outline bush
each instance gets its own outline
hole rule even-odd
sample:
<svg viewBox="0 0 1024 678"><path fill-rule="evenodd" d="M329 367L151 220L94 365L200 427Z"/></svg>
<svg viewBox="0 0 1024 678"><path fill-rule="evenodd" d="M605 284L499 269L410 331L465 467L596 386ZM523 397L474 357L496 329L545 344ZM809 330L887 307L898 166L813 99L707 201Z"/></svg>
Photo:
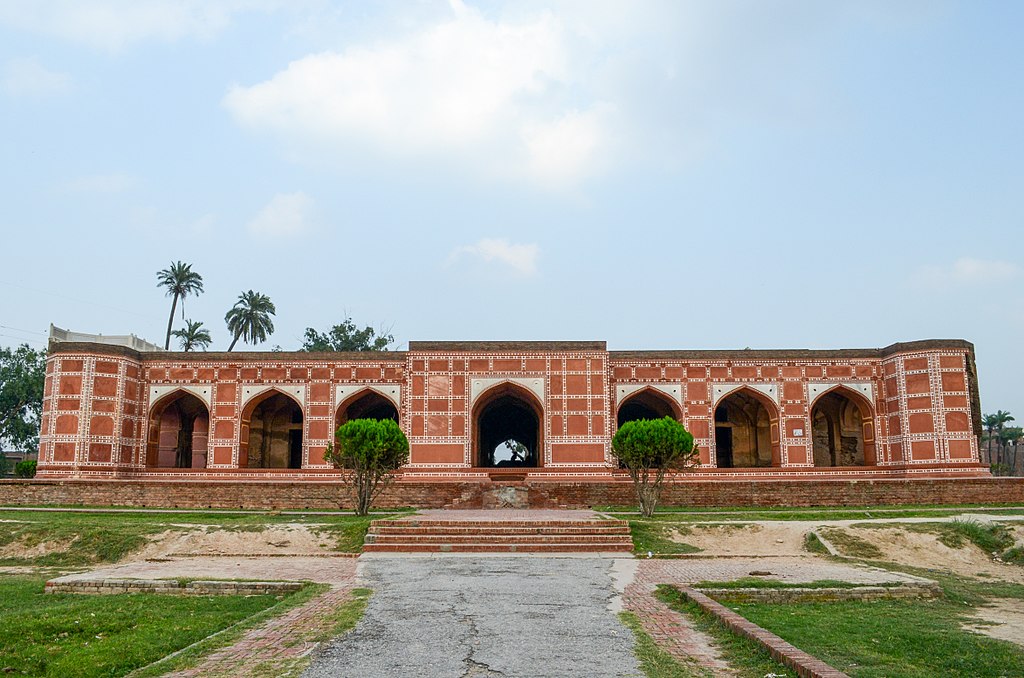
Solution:
<svg viewBox="0 0 1024 678"><path fill-rule="evenodd" d="M343 479L349 491L356 515L366 516L373 501L392 479L393 473L409 460L409 447L408 440L394 420L355 419L345 423L337 429L334 444L328 446L324 459L343 471Z"/></svg>
<svg viewBox="0 0 1024 678"><path fill-rule="evenodd" d="M36 474L37 460L24 460L19 462L15 466L15 476L19 478L33 478Z"/></svg>
<svg viewBox="0 0 1024 678"><path fill-rule="evenodd" d="M627 469L633 481L641 513L649 518L653 514L660 498L661 487L666 473L671 470L678 471L697 465L699 456L693 437L682 424L668 416L654 420L638 420L627 422L619 428L612 440L612 453Z"/></svg>

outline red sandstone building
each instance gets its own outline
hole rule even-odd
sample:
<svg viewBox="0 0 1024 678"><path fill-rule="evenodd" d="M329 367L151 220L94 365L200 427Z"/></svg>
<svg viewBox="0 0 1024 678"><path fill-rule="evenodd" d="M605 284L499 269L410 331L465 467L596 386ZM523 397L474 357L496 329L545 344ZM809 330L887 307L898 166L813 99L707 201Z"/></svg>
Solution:
<svg viewBox="0 0 1024 678"><path fill-rule="evenodd" d="M458 481L488 483L508 479L569 483L624 480L610 454L610 438L624 421L668 415L686 424L700 448L701 466L686 476L689 481L840 479L988 476L978 457L979 405L972 344L957 339L897 343L884 349L693 351L608 351L604 342L410 342L408 351L380 353L177 353L161 351L143 341L78 335L89 340L52 340L47 367L38 471L41 479L83 479L314 482L336 476L322 456L335 428L349 418L395 418L410 440L411 457L398 483Z"/></svg>

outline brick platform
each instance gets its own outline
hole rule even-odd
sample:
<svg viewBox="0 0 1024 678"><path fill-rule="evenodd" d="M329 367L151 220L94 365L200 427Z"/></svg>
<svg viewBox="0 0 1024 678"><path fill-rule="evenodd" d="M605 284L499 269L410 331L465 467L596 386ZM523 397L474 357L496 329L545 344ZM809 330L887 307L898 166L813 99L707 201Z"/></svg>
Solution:
<svg viewBox="0 0 1024 678"><path fill-rule="evenodd" d="M278 480L268 477L260 480L193 480L186 478L148 479L65 479L0 480L0 505L82 505L262 509L281 508L335 509L349 505L341 482ZM695 480L665 485L662 506L877 506L907 504L1003 504L1024 502L1024 478L987 478L932 478L852 480ZM628 480L594 481L530 480L517 484L529 508L582 508L614 505L629 506L635 503L634 489ZM381 508L402 507L480 509L496 486L504 487L508 484L485 481L420 481L404 479L391 485L374 505Z"/></svg>

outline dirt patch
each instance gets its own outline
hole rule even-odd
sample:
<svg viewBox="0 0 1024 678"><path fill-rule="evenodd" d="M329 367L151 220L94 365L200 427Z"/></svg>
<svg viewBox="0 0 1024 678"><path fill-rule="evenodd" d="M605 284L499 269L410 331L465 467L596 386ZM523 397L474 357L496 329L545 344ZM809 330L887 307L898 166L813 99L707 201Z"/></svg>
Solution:
<svg viewBox="0 0 1024 678"><path fill-rule="evenodd" d="M976 610L974 619L981 623L973 624L965 624L963 628L995 638L1012 642L1019 645L1024 646L1024 601L1012 599L996 599L989 604Z"/></svg>
<svg viewBox="0 0 1024 678"><path fill-rule="evenodd" d="M46 541L30 544L26 544L22 538L0 547L0 559L10 558L27 559L33 559L45 556L49 554L66 552L69 548L69 544L64 542L56 541Z"/></svg>
<svg viewBox="0 0 1024 678"><path fill-rule="evenodd" d="M268 556L286 555L293 556L327 555L334 552L336 542L332 536L311 531L308 526L300 524L285 524L266 528L260 531L237 531L220 529L204 525L188 531L168 530L150 537L150 543L142 549L130 555L126 560L135 561L184 555L195 556L251 555Z"/></svg>
<svg viewBox="0 0 1024 678"><path fill-rule="evenodd" d="M990 556L969 541L959 548L953 548L941 543L935 533L907 531L901 527L869 528L845 527L844 531L877 547L883 554L880 559L916 567L949 571L958 574L973 577L985 577L1005 581L1024 583L1024 567L995 562Z"/></svg>
<svg viewBox="0 0 1024 678"><path fill-rule="evenodd" d="M807 555L803 548L803 540L808 527L801 523L767 523L761 524L726 525L691 525L679 530L672 530L668 533L673 541L686 543L701 549L703 555L762 556Z"/></svg>

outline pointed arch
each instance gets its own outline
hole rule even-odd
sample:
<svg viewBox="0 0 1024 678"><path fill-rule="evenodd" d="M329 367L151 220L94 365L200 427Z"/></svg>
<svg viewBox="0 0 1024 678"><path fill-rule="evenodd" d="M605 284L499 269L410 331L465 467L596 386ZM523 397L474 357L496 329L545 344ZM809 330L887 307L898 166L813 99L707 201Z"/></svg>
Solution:
<svg viewBox="0 0 1024 678"><path fill-rule="evenodd" d="M873 466L877 464L877 446L875 436L875 409L867 397L857 390L840 383L815 395L810 404L811 439L812 455L815 466L829 467L834 466Z"/></svg>
<svg viewBox="0 0 1024 678"><path fill-rule="evenodd" d="M400 413L396 404L390 396L379 391L371 386L367 386L348 395L339 403L335 411L335 430L343 424L352 419L367 418L380 420L385 419L390 419L398 423L400 422Z"/></svg>
<svg viewBox="0 0 1024 678"><path fill-rule="evenodd" d="M207 464L210 414L207 404L188 388L178 388L160 396L151 406L149 412L145 464L149 468L205 468Z"/></svg>
<svg viewBox="0 0 1024 678"><path fill-rule="evenodd" d="M744 385L729 391L717 400L714 409L714 420L715 430L714 441L716 465L721 468L740 467L781 466L781 445L780 410L777 403L760 390Z"/></svg>
<svg viewBox="0 0 1024 678"><path fill-rule="evenodd" d="M304 452L304 413L302 404L294 395L276 387L271 387L261 391L247 402L242 411L239 429L239 450L238 467L243 468L285 468L296 469L302 467Z"/></svg>
<svg viewBox="0 0 1024 678"><path fill-rule="evenodd" d="M659 419L667 415L678 421L682 421L682 410L678 402L662 391L650 385L646 386L632 393L618 403L616 411L616 426L621 427L625 422L641 419Z"/></svg>
<svg viewBox="0 0 1024 678"><path fill-rule="evenodd" d="M474 465L484 467L508 466L539 467L543 465L544 449L544 405L533 391L514 381L508 380L491 385L477 396L472 409L472 449ZM495 461L495 450L507 441L517 441L523 448L517 448L510 460Z"/></svg>

